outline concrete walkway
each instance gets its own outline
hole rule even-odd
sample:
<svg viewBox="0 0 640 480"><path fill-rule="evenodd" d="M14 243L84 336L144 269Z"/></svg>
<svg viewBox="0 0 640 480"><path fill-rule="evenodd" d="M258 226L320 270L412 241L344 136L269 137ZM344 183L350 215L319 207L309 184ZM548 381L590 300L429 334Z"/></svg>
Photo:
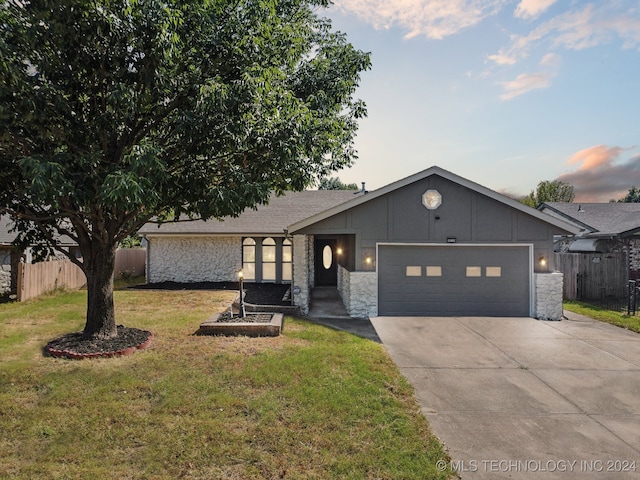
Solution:
<svg viewBox="0 0 640 480"><path fill-rule="evenodd" d="M496 318L380 317L371 319L376 331L400 370L413 385L422 410L434 432L448 448L453 464L463 479L539 479L560 478L621 479L640 478L640 335L629 331L567 312L568 319L558 322L546 322L528 318Z"/></svg>
<svg viewBox="0 0 640 480"><path fill-rule="evenodd" d="M347 331L361 337L380 342L379 338L370 320L366 318L350 318L336 288L337 287L315 287L312 291L310 306L310 310L307 318L315 322L338 330Z"/></svg>

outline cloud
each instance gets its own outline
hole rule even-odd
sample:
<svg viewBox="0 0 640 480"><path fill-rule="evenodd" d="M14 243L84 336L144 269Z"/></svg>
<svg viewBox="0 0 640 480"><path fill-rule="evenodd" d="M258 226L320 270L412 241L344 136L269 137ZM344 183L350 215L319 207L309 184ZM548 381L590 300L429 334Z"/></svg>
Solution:
<svg viewBox="0 0 640 480"><path fill-rule="evenodd" d="M558 0L522 0L514 12L514 16L518 18L531 19L536 18L539 16Z"/></svg>
<svg viewBox="0 0 640 480"><path fill-rule="evenodd" d="M505 65L504 59L509 59L508 64L513 65L518 61L525 58L535 49L541 47L561 48L571 50L580 50L610 43L616 40L622 41L622 48L640 48L640 10L628 7L616 9L617 2L605 2L597 7L592 4L588 4L582 8L565 12L542 23L525 35L512 35L510 45L505 48L501 48L497 54L489 55L488 59L499 65Z"/></svg>
<svg viewBox="0 0 640 480"><path fill-rule="evenodd" d="M619 161L622 154L630 149L619 147L608 147L604 145L596 145L577 152L569 158L568 163L572 165L579 164L578 170L561 175L558 179L573 186L576 197L574 201L579 202L607 202L612 199L617 200L625 196L629 189L633 186L640 186L640 155L636 155L624 161Z"/></svg>
<svg viewBox="0 0 640 480"><path fill-rule="evenodd" d="M506 92L499 96L503 100L509 100L535 89L545 88L549 86L552 75L544 73L525 73L517 76L515 80L500 83Z"/></svg>
<svg viewBox="0 0 640 480"><path fill-rule="evenodd" d="M540 62L540 65L545 67L558 68L562 62L562 58L560 55L553 53L549 53L544 56Z"/></svg>
<svg viewBox="0 0 640 480"><path fill-rule="evenodd" d="M378 29L386 29L397 26L407 31L404 38L408 39L423 35L431 39L442 39L479 23L484 19L499 12L510 0L358 0L336 0L334 6L343 12L353 14Z"/></svg>
<svg viewBox="0 0 640 480"><path fill-rule="evenodd" d="M561 63L562 59L558 54L550 53L544 56L540 62L540 66L546 67L548 71L535 73L526 73L518 75L515 80L498 83L503 87L504 93L499 97L503 100L509 100L533 90L550 87L551 79L556 75L556 71Z"/></svg>

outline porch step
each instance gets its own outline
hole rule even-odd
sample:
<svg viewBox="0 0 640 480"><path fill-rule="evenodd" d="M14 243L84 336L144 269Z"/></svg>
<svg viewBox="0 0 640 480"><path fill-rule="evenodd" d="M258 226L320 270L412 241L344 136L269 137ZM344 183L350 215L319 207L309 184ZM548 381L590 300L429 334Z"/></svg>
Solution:
<svg viewBox="0 0 640 480"><path fill-rule="evenodd" d="M316 287L312 289L311 296L310 308L308 316L311 318L350 318L339 294L335 287Z"/></svg>

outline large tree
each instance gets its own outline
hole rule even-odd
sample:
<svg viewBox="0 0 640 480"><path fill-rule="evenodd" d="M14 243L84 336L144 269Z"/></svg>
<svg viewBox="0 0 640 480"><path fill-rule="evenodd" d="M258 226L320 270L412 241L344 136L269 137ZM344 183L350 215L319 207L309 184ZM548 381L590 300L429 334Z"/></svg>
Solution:
<svg viewBox="0 0 640 480"><path fill-rule="evenodd" d="M271 191L299 190L351 163L355 157L353 142L358 119L366 114L364 104L353 97L361 73L370 67L369 55L354 48L342 33L332 31L330 22L317 14L330 0L5 0L0 6L0 213L9 213L15 221L22 245L45 240L54 249L57 234L68 235L78 243L83 259L70 258L86 273L88 298L85 338L109 338L117 335L113 304L113 275L116 246L153 217L197 216L206 219L238 214L245 208L267 201Z"/></svg>
<svg viewBox="0 0 640 480"><path fill-rule="evenodd" d="M551 181L540 181L535 191L531 191L529 195L522 199L521 202L534 208L538 207L545 202L572 202L575 197L573 186L559 180L555 180Z"/></svg>

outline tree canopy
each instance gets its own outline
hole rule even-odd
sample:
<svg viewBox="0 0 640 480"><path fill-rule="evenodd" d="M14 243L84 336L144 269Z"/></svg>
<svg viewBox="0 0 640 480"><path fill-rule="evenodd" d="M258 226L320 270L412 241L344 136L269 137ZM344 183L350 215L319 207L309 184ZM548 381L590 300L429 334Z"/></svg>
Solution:
<svg viewBox="0 0 640 480"><path fill-rule="evenodd" d="M67 235L78 242L83 259L75 259L87 276L88 306L85 336L116 336L112 294L113 261L117 244L152 218L168 219L185 215L206 219L239 214L243 209L267 201L271 191L301 190L330 173L351 164L356 157L353 144L358 119L366 114L364 103L353 97L362 72L370 67L369 55L352 47L343 33L333 31L330 22L317 14L330 1L326 0L9 0L0 4L0 213L9 213L15 221L21 245L45 242L54 248L57 234Z"/></svg>
<svg viewBox="0 0 640 480"><path fill-rule="evenodd" d="M624 203L640 203L640 188L635 187L637 186L632 186L627 193L623 198L619 200L619 202Z"/></svg>
<svg viewBox="0 0 640 480"><path fill-rule="evenodd" d="M552 181L541 181L538 185L536 191L531 191L529 195L522 199L521 202L536 209L544 202L572 202L575 197L573 186L558 180L554 180Z"/></svg>
<svg viewBox="0 0 640 480"><path fill-rule="evenodd" d="M324 177L320 181L318 185L318 190L358 190L359 188L357 184L355 183L346 184L341 181L339 177L331 177L333 178Z"/></svg>

